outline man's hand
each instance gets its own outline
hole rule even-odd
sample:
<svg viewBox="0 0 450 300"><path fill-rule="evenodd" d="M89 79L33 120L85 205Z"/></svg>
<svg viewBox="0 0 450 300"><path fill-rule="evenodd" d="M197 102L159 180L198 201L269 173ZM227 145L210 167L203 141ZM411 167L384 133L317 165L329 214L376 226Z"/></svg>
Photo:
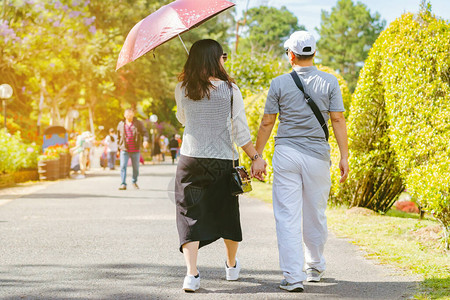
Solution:
<svg viewBox="0 0 450 300"><path fill-rule="evenodd" d="M346 158L342 158L340 161L339 165L341 176L340 183L344 183L346 180L348 176L349 172L349 164L347 159Z"/></svg>
<svg viewBox="0 0 450 300"><path fill-rule="evenodd" d="M146 141L143 142L143 147L147 149L149 147L149 143Z"/></svg>
<svg viewBox="0 0 450 300"><path fill-rule="evenodd" d="M251 176L261 181L264 181L264 176L268 174L267 173L266 169L267 163L261 158L259 158L252 162L251 170Z"/></svg>

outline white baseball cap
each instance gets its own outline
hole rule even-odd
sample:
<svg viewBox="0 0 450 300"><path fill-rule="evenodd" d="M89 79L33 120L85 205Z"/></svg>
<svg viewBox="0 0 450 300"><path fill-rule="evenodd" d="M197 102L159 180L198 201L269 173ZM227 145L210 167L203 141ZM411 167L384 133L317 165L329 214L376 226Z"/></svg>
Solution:
<svg viewBox="0 0 450 300"><path fill-rule="evenodd" d="M297 31L292 33L288 40L284 43L284 47L299 55L311 55L315 53L316 49L316 42L314 37L309 32L305 31Z"/></svg>

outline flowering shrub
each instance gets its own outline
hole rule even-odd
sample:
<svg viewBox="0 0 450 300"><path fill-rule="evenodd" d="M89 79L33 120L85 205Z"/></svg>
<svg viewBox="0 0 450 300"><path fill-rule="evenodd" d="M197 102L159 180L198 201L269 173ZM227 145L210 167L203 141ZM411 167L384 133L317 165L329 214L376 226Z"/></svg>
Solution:
<svg viewBox="0 0 450 300"><path fill-rule="evenodd" d="M0 130L0 173L12 173L18 170L25 169L37 169L37 158L40 152L39 147L34 144L26 144L22 142L19 131L13 135L9 134L4 130Z"/></svg>

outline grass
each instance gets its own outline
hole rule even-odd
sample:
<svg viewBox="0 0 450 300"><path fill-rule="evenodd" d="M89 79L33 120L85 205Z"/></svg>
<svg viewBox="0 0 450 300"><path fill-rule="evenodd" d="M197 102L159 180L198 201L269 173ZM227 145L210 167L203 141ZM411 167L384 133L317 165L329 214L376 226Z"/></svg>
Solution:
<svg viewBox="0 0 450 300"><path fill-rule="evenodd" d="M392 265L405 271L405 273L418 275L423 278L420 289L415 296L416 299L450 299L450 253L443 250L443 245L437 240L429 237L433 233L430 229L437 227L438 223L430 218L419 220L418 215L392 210L384 215L377 214L368 216L364 215L347 213L347 209L342 207L329 207L327 210L328 226L337 236L349 238L366 252L368 257L376 259L382 263ZM272 200L271 185L253 181L253 191L248 195L270 203Z"/></svg>

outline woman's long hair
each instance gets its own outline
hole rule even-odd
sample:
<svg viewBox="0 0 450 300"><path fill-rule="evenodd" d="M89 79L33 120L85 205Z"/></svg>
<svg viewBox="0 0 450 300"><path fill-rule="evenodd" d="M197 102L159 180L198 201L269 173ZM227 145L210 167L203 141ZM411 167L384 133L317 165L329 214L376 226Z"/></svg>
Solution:
<svg viewBox="0 0 450 300"><path fill-rule="evenodd" d="M210 98L210 89L215 87L210 81L211 77L227 82L230 86L234 81L227 73L220 62L220 59L223 54L223 50L221 46L217 41L210 39L196 41L192 46L188 58L184 66L183 71L179 76L179 80L182 81L182 86L186 88L186 96L193 100L200 100L206 97Z"/></svg>

